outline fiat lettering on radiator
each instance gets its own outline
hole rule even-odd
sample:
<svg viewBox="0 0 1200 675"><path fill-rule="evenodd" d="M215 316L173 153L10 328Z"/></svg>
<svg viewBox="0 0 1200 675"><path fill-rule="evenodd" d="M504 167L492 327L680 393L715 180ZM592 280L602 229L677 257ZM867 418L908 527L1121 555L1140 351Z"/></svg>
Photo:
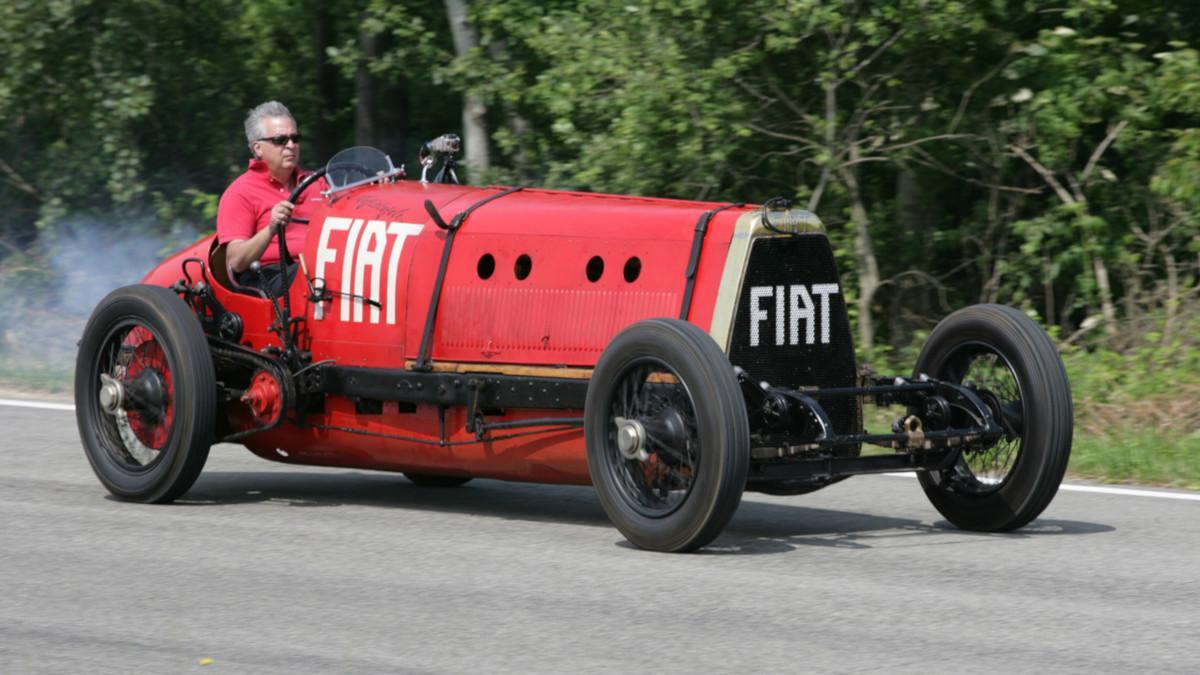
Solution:
<svg viewBox="0 0 1200 675"><path fill-rule="evenodd" d="M750 345L757 348L764 338L770 340L771 319L773 318L774 335L773 341L776 346L801 344L800 323L804 323L803 344L813 345L817 342L819 326L819 343L827 345L830 341L830 317L829 296L839 294L839 284L825 283L808 286L801 284L750 287ZM763 336L764 324L768 334ZM819 300L814 302L813 296Z"/></svg>
<svg viewBox="0 0 1200 675"><path fill-rule="evenodd" d="M324 280L327 266L341 264L340 288L330 289L377 301L383 306L382 318L385 324L396 324L396 285L402 251L407 239L420 233L424 227L420 224L339 217L327 217L320 236L315 269L316 278ZM370 306L364 313L364 302L341 296L339 319L344 322L361 322L379 323L381 318L380 307ZM334 232L339 233L340 244L332 241Z"/></svg>

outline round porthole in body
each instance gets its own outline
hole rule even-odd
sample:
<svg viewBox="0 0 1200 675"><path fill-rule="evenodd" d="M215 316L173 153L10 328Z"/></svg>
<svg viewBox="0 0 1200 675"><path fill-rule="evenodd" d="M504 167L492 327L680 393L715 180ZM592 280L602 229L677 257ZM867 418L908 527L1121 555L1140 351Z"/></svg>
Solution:
<svg viewBox="0 0 1200 675"><path fill-rule="evenodd" d="M624 267L624 279L628 282L633 283L640 275L642 266L639 257L630 257Z"/></svg>
<svg viewBox="0 0 1200 675"><path fill-rule="evenodd" d="M514 268L514 274L518 280L523 280L529 276L532 268L532 261L529 255L523 254L517 258Z"/></svg>
<svg viewBox="0 0 1200 675"><path fill-rule="evenodd" d="M587 263L586 274L589 281L596 282L602 277L604 269L604 263L603 258L597 255L592 257Z"/></svg>
<svg viewBox="0 0 1200 675"><path fill-rule="evenodd" d="M480 279L485 280L491 277L495 270L495 258L489 253L485 253L479 260L477 266L477 272Z"/></svg>

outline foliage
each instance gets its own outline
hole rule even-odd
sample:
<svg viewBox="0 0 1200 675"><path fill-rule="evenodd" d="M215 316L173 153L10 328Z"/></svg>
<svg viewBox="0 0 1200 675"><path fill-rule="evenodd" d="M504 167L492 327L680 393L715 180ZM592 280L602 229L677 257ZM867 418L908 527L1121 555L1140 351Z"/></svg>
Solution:
<svg viewBox="0 0 1200 675"><path fill-rule="evenodd" d="M361 0L10 0L0 4L0 318L5 336L0 355L12 354L13 327L46 320L45 307L73 292L54 267L75 222L101 233L158 237L211 230L218 195L245 164L242 115L262 100L281 99L291 107L306 135L305 162L310 165L364 136L411 166L419 142L458 127L465 96L485 101L493 159L488 180L681 198L757 202L780 194L822 214L834 245L854 320L874 328L873 362L912 356L923 332L955 307L978 301L1011 303L1039 316L1065 347L1086 428L1107 405L1176 397L1164 382L1193 382L1199 365L1190 317L1200 286L1200 5L1139 0L1066 0L1052 5L1015 0L968 3L957 0L682 0L467 3L479 44L460 57L452 47L448 4Z"/></svg>
<svg viewBox="0 0 1200 675"><path fill-rule="evenodd" d="M1133 318L1180 301L1199 275L1196 169L1200 167L1200 62L1194 42L1200 9L1128 0L1070 0L1050 10L1022 2L963 3L956 0L798 0L469 3L481 44L459 58L452 49L445 5L359 0L289 2L18 0L0 7L0 115L5 133L0 138L0 241L26 252L52 224L70 215L89 214L160 230L211 227L212 203L246 156L238 131L242 112L263 99L287 101L309 132L308 161L352 141L363 72L379 83L369 112L392 126L377 138L404 162L422 139L456 127L455 108L468 93L486 100L495 159L491 178L601 191L751 202L782 194L818 210L831 228L851 299L860 291L863 233L847 226L857 203L878 256L879 290L863 319L882 319L882 341L898 344L954 306L985 299L1023 305L1068 336L1109 302Z"/></svg>

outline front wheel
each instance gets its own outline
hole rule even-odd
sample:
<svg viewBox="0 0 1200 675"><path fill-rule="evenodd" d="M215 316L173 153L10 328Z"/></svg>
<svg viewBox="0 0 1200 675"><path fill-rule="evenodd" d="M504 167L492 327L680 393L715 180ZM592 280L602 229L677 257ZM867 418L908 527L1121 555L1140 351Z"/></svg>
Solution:
<svg viewBox="0 0 1200 675"><path fill-rule="evenodd" d="M642 548L660 551L690 551L705 545L720 533L738 506L746 482L749 462L749 426L745 407L732 366L712 338L692 324L672 319L655 319L637 323L618 334L601 355L590 382L585 405L585 432L589 471L601 504L609 518L629 541Z"/></svg>
<svg viewBox="0 0 1200 675"><path fill-rule="evenodd" d="M934 378L972 388L990 408L997 422L1005 429L1006 435L985 446L969 446L952 468L918 474L921 484L934 507L954 525L967 530L997 532L1016 530L1037 517L1052 502L1065 472L1072 444L1073 411L1068 378L1055 346L1042 328L1018 310L998 305L976 305L951 314L934 329L919 356L913 375L926 374Z"/></svg>
<svg viewBox="0 0 1200 675"><path fill-rule="evenodd" d="M202 471L211 445L217 406L214 368L204 333L195 315L176 294L162 287L139 285L116 289L100 302L85 327L79 346L75 376L75 400L78 428L87 457L100 482L117 498L150 503L169 502L187 491Z"/></svg>

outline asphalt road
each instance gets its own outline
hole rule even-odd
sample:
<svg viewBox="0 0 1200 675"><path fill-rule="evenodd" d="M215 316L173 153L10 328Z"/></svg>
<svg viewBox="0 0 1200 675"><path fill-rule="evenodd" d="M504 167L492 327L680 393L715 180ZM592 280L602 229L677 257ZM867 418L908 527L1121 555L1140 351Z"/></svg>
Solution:
<svg viewBox="0 0 1200 675"><path fill-rule="evenodd" d="M265 462L236 446L217 446L194 490L174 506L145 506L112 501L93 476L78 442L73 412L0 406L0 673L132 673L589 672L1200 672L1200 501L1062 491L1040 520L1015 535L981 535L954 530L931 508L912 477L858 477L811 495L784 499L748 493L728 531L711 548L694 555L653 554L632 549L606 519L590 489L478 481L456 489L417 488L398 475L295 467Z"/></svg>

